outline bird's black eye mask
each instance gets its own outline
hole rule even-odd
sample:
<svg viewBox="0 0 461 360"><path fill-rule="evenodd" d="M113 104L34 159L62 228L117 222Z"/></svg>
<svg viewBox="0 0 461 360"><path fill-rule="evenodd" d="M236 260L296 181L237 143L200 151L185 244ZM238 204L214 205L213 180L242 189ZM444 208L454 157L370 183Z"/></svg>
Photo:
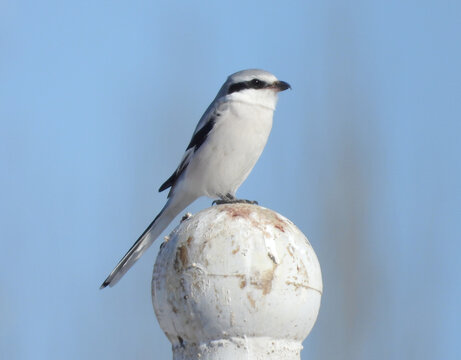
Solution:
<svg viewBox="0 0 461 360"><path fill-rule="evenodd" d="M267 87L268 85L267 83L261 80L257 79L251 79L253 80L241 82L233 84L229 87L227 94L231 94L245 89L261 89Z"/></svg>

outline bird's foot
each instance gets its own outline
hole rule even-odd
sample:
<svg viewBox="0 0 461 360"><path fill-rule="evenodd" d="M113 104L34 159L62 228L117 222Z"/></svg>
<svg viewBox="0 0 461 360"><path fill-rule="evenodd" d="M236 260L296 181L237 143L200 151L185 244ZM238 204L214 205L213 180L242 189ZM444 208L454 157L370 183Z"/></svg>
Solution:
<svg viewBox="0 0 461 360"><path fill-rule="evenodd" d="M212 205L232 204L240 203L249 204L258 205L258 203L259 202L245 199L239 199L233 198L235 199L225 199L213 200Z"/></svg>

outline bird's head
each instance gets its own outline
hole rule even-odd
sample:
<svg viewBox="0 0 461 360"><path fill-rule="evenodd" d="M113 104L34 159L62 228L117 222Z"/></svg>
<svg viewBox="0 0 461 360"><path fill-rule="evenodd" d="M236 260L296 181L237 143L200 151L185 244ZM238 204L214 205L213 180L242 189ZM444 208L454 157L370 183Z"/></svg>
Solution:
<svg viewBox="0 0 461 360"><path fill-rule="evenodd" d="M277 94L292 87L286 82L278 80L274 75L266 71L257 69L250 69L237 72L229 76L218 94L219 97L224 97L228 100L236 100L262 106L268 107L274 110L277 100Z"/></svg>

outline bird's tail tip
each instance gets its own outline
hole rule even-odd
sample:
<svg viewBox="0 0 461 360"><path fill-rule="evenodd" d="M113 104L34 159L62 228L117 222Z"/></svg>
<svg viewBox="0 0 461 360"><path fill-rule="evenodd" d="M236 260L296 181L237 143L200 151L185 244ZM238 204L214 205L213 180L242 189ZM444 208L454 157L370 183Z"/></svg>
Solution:
<svg viewBox="0 0 461 360"><path fill-rule="evenodd" d="M107 278L101 285L99 288L101 290L107 287L111 283L109 279Z"/></svg>

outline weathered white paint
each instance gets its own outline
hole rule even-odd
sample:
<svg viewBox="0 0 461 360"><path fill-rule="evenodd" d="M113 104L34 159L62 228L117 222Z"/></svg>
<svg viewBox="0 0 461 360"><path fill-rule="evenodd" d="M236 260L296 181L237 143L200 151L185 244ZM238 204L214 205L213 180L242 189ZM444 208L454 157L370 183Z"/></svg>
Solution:
<svg viewBox="0 0 461 360"><path fill-rule="evenodd" d="M303 341L312 329L319 311L322 289L320 266L314 251L306 238L292 222L271 210L256 205L232 204L211 207L183 220L162 246L155 264L152 283L152 294L154 309L161 327L173 345L173 358L177 360L195 359L222 360L258 359L281 360L299 359Z"/></svg>

